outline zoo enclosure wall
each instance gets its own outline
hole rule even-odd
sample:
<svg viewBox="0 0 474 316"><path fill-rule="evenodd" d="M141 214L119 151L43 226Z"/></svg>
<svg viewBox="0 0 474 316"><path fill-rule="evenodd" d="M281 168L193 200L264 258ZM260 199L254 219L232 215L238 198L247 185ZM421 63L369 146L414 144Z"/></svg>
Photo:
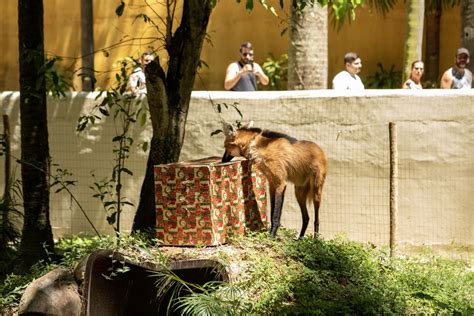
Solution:
<svg viewBox="0 0 474 316"><path fill-rule="evenodd" d="M427 245L474 244L474 158L474 91L434 90L417 91L397 90L371 90L341 93L333 90L313 91L259 92L248 93L195 91L192 97L186 130L185 140L180 160L196 159L211 156L220 156L223 152L223 134L210 136L212 132L220 128L220 116L216 113L217 103L222 108L221 116L230 123L241 118L231 106L235 101L245 120L254 120L255 126L285 133L297 138L318 142L328 157L329 169L320 212L320 230L324 238L342 234L353 240L366 241L379 245L388 245L390 235L389 192L389 122L396 122L398 131L399 205L397 237L399 244ZM111 118L104 119L84 133L76 134L77 119L101 100L95 100L96 93L72 93L62 100L48 99L48 114L50 149L54 168L69 169L78 183L72 191L96 226L102 233L112 233L101 205L92 195L93 173L97 179L110 175L113 163L112 144L115 128ZM81 212L68 194L51 194L51 220L55 237L93 231ZM144 174L147 154L135 146L126 167L133 171L133 176L125 178L124 194L136 207ZM2 92L0 101L10 118L12 154L20 158L19 92ZM300 230L301 218L291 184L287 189L282 218L282 226ZM149 123L144 127L135 126L132 132L136 145L151 138L151 128ZM131 230L135 207L126 207L122 215L121 227L125 233ZM310 208L310 225L307 232L312 232L313 212ZM3 174L4 157L0 157L1 169ZM21 168L17 165L15 175L19 177ZM0 180L0 188L3 192L3 175Z"/></svg>

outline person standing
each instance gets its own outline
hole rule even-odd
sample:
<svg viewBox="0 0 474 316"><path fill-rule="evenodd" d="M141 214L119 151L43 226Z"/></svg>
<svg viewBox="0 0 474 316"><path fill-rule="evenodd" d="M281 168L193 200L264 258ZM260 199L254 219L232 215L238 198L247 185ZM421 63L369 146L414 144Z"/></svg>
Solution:
<svg viewBox="0 0 474 316"><path fill-rule="evenodd" d="M269 82L269 78L264 73L260 65L254 62L254 51L251 42L246 42L240 45L240 60L232 63L227 67L224 85L225 90L240 91L257 91L257 81L266 86Z"/></svg>
<svg viewBox="0 0 474 316"><path fill-rule="evenodd" d="M357 74L361 71L362 63L360 58L357 53L351 52L345 54L344 61L345 65L345 69L336 75L333 79L332 83L335 90L365 90L364 86L360 78Z"/></svg>
<svg viewBox="0 0 474 316"><path fill-rule="evenodd" d="M154 60L154 53L151 51L145 51L141 56L139 61L139 65L134 69L129 77L127 85L127 91L136 94L146 94L147 92L146 83L146 79L144 71L147 64Z"/></svg>
<svg viewBox="0 0 474 316"><path fill-rule="evenodd" d="M412 63L411 68L410 78L405 81L402 86L403 89L423 89L422 85L421 84L421 78L423 74L424 70L424 65L423 61L419 60L417 60Z"/></svg>
<svg viewBox="0 0 474 316"><path fill-rule="evenodd" d="M472 86L472 72L466 68L469 63L470 53L466 48L461 47L457 49L455 59L455 65L444 72L440 84L440 88L445 89L470 89Z"/></svg>

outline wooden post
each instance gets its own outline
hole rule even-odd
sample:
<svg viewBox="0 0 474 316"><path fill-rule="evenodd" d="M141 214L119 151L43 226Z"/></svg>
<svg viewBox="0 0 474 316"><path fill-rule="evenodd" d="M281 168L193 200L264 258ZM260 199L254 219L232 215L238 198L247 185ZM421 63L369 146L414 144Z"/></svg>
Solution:
<svg viewBox="0 0 474 316"><path fill-rule="evenodd" d="M397 138L397 133L396 124L390 121L389 126L390 157L390 256L392 257L396 256L397 240L397 225L398 203L398 161Z"/></svg>

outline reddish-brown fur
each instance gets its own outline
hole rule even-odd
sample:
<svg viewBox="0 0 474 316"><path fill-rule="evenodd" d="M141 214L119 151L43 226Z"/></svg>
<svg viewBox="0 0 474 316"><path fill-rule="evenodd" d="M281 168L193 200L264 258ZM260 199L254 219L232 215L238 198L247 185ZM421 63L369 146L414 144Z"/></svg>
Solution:
<svg viewBox="0 0 474 316"><path fill-rule="evenodd" d="M304 235L309 221L309 217L306 205L306 201L312 201L315 209L315 233L319 233L319 208L321 201L322 190L326 176L327 164L325 154L318 145L309 141L299 141L286 135L262 130L255 128L242 128L235 130L229 125L225 125L224 130L226 137L224 145L226 152L222 161L229 161L234 156L241 156L251 160L264 174L268 180L270 188L271 204L271 235L275 236L279 226L285 190L288 182L294 183L296 197L301 210L303 222L300 237Z"/></svg>

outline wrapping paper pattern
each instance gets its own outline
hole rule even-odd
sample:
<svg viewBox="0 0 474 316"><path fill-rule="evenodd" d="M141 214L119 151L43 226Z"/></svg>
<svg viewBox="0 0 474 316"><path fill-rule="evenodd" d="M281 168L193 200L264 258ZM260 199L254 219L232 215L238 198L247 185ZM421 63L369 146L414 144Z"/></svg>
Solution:
<svg viewBox="0 0 474 316"><path fill-rule="evenodd" d="M247 160L239 160L221 164L217 158L208 158L195 161L158 165L154 167L155 179L155 192L157 227L157 237L166 245L217 245L226 243L229 237L235 235L243 235L247 229L256 230L265 227L267 223L266 208L267 210L266 177Z"/></svg>

